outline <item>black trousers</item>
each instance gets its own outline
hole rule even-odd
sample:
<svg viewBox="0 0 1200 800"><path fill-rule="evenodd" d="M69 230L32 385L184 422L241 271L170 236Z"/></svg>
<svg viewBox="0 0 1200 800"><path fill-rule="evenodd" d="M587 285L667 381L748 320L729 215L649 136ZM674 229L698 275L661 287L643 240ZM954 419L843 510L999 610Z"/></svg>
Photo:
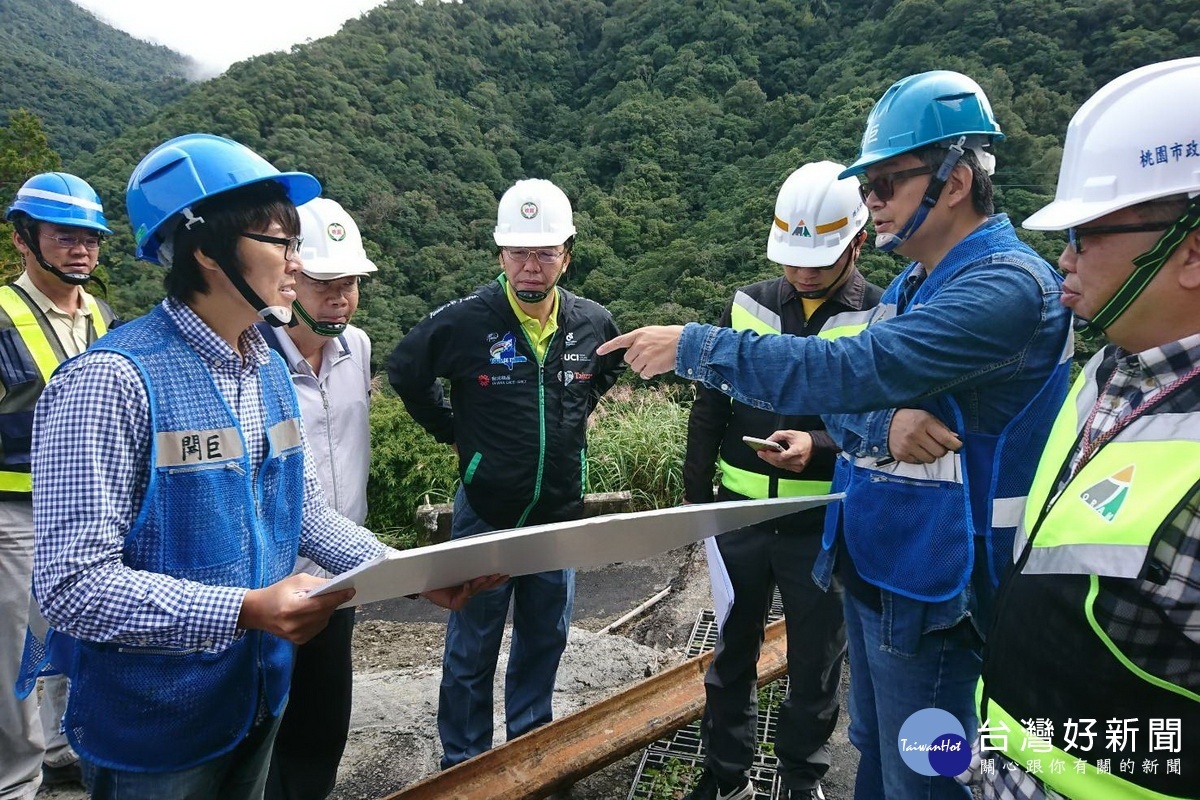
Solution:
<svg viewBox="0 0 1200 800"><path fill-rule="evenodd" d="M734 590L734 603L722 629L705 681L707 703L702 724L707 766L721 781L737 781L753 764L757 717L757 662L776 584L780 593L786 619L789 690L779 709L774 746L783 783L789 789L812 788L828 770L831 755L828 743L838 720L837 690L846 647L840 583L823 593L810 576L820 545L820 532L777 531L769 524L724 532L717 541Z"/></svg>
<svg viewBox="0 0 1200 800"><path fill-rule="evenodd" d="M265 800L324 800L335 786L337 769L345 748L350 720L353 678L351 654L351 643L355 608L335 611L327 627L311 640L297 649L289 699L276 739L268 776Z"/></svg>

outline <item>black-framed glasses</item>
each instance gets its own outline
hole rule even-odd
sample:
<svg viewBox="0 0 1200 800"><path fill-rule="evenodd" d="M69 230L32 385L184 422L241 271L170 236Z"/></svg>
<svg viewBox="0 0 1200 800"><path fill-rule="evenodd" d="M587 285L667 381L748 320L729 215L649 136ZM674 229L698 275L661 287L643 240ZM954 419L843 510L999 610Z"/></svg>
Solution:
<svg viewBox="0 0 1200 800"><path fill-rule="evenodd" d="M503 255L513 264L524 264L532 255L542 265L552 265L557 263L565 256L566 250L515 248L506 247L502 249Z"/></svg>
<svg viewBox="0 0 1200 800"><path fill-rule="evenodd" d="M303 243L303 237L298 236L288 237L279 237L262 234L243 232L240 236L256 241L283 246L284 248L284 258L286 262L299 259L299 251Z"/></svg>
<svg viewBox="0 0 1200 800"><path fill-rule="evenodd" d="M89 251L94 251L98 250L103 240L101 236L95 235L55 234L45 232L40 232L43 237L56 243L61 247L68 250L73 249L81 244Z"/></svg>
<svg viewBox="0 0 1200 800"><path fill-rule="evenodd" d="M1157 222L1136 223L1116 225L1105 225L1074 227L1068 228L1068 241L1077 255L1083 253L1083 235L1093 236L1124 233L1156 232L1168 230L1175 221L1162 221Z"/></svg>
<svg viewBox="0 0 1200 800"><path fill-rule="evenodd" d="M918 175L929 174L934 171L932 167L925 166L876 175L874 178L867 178L864 174L864 181L859 188L864 203L873 192L880 201L889 201L894 195L896 183Z"/></svg>

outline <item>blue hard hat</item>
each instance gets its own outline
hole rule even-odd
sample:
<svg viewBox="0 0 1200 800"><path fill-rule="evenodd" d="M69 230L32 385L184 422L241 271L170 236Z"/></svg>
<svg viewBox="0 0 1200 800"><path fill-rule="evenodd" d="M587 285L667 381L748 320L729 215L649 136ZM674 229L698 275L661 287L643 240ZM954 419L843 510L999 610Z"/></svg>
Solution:
<svg viewBox="0 0 1200 800"><path fill-rule="evenodd" d="M111 236L98 194L86 181L74 175L60 172L48 172L36 175L27 180L18 191L14 200L7 210L5 218L11 221L15 214L22 212L35 220L67 226L81 227L94 230Z"/></svg>
<svg viewBox="0 0 1200 800"><path fill-rule="evenodd" d="M136 258L158 263L158 248L184 210L216 195L256 183L273 180L281 184L292 202L298 206L318 196L322 190L319 181L309 173L295 172L283 173L244 145L229 139L213 135L196 133L180 136L161 144L144 157L133 171L126 188L126 201L129 218L136 239Z"/></svg>
<svg viewBox="0 0 1200 800"><path fill-rule="evenodd" d="M988 141L999 141L1004 138L984 91L974 80L958 72L938 70L905 77L891 86L870 112L862 141L859 157L840 174L840 178L862 174L871 165L930 144L949 141L964 135Z"/></svg>

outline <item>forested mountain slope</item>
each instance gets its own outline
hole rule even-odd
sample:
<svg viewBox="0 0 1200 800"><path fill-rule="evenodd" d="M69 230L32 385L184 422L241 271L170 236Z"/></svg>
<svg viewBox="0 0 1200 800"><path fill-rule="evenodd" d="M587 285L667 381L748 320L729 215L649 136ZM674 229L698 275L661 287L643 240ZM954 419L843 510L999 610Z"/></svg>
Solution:
<svg viewBox="0 0 1200 800"><path fill-rule="evenodd" d="M939 67L964 71L985 86L1008 140L998 147L998 204L1020 221L1052 192L1065 125L1080 102L1105 81L1135 66L1198 52L1200 7L1194 0L873 0L469 0L459 3L392 1L322 40L237 65L93 153L84 153L70 165L92 180L110 206L119 235L109 250L114 299L128 311L144 309L162 293L158 269L131 261L132 241L120 210L125 183L135 163L154 145L177 134L200 130L230 136L256 149L284 169L310 170L359 219L381 272L364 291L361 319L382 354L431 306L463 293L498 271L490 236L498 194L519 177L547 177L562 185L575 204L580 235L566 285L611 307L623 328L646 322L715 318L734 285L777 271L763 256L775 192L787 173L807 160L854 158L866 114L883 89L904 75ZM864 264L877 281L886 281L897 265L890 257L869 253ZM1052 254L1059 246L1054 238L1031 234L1028 240Z"/></svg>

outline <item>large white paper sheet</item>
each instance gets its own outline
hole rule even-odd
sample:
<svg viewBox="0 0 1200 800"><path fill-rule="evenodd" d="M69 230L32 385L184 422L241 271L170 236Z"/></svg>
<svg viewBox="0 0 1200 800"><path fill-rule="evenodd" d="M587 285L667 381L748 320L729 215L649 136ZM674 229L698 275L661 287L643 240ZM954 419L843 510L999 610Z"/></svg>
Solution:
<svg viewBox="0 0 1200 800"><path fill-rule="evenodd" d="M705 551L709 572L715 619L719 635L731 610L735 598L734 591L728 571L720 552L716 537L710 537L705 540Z"/></svg>
<svg viewBox="0 0 1200 800"><path fill-rule="evenodd" d="M381 558L338 576L312 594L321 594L352 586L358 591L348 607L459 584L475 577L493 574L516 576L551 570L600 566L612 563L639 560L725 532L828 503L842 496L834 495L696 504L645 512L618 514L488 533L406 551L390 551Z"/></svg>

